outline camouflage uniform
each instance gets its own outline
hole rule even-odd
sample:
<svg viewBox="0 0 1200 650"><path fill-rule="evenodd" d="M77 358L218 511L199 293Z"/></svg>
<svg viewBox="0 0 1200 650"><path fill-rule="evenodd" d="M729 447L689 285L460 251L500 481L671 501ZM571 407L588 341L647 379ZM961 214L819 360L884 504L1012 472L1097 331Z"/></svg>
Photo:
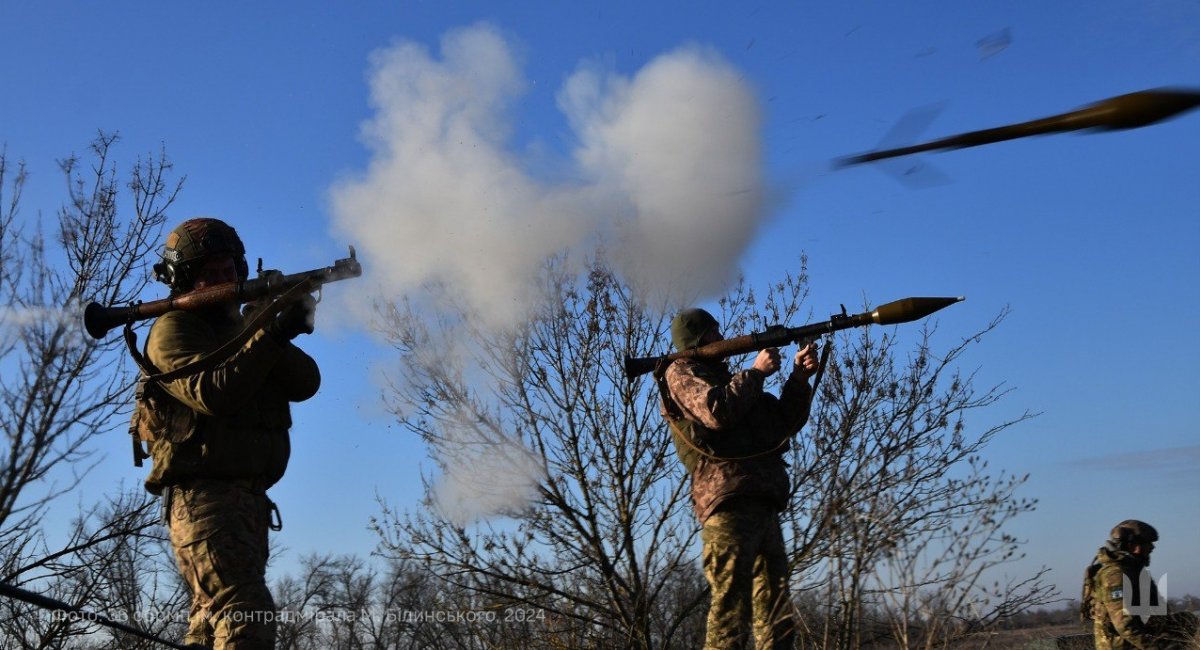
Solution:
<svg viewBox="0 0 1200 650"><path fill-rule="evenodd" d="M287 339L268 328L259 330L223 362L173 381L148 385L134 417L149 444L153 466L144 484L149 492L164 495L169 532L178 567L192 594L187 643L223 650L261 650L275 647L275 606L266 583L267 538L274 508L265 491L283 476L290 454L289 430L291 423L289 402L307 400L319 389L320 377L316 362ZM242 318L217 308L206 312L171 311L156 320L146 343L146 357L158 371L167 372L185 366L234 338L245 325Z"/></svg>
<svg viewBox="0 0 1200 650"><path fill-rule="evenodd" d="M788 564L777 511L760 500L748 499L743 502L731 500L711 515L701 529L703 569L711 588L711 600L706 629L706 648L739 648L750 644L746 621L750 621L755 642L759 648L792 648L794 644L794 625L787 582Z"/></svg>
<svg viewBox="0 0 1200 650"><path fill-rule="evenodd" d="M751 632L758 648L793 648L794 625L787 583L787 560L778 513L787 507L790 489L783 455L788 448L787 440L807 422L810 397L808 381L795 371L785 383L780 398L763 391L764 373L752 368L732 374L725 364L680 359L666 368L665 381L672 404L664 404L664 415L670 424L677 453L690 475L694 510L701 525L703 567L713 595L707 621L706 648L741 648L750 645ZM680 350L696 344L702 332L675 341Z"/></svg>
<svg viewBox="0 0 1200 650"><path fill-rule="evenodd" d="M1110 541L1100 548L1093 563L1086 572L1083 599L1084 613L1093 620L1094 639L1097 650L1157 649L1164 648L1190 648L1196 632L1196 619L1189 612L1182 612L1171 615L1152 615L1143 622L1142 617L1132 615L1125 607L1126 602L1147 605L1157 605L1159 601L1157 586L1151 581L1149 594L1141 593L1140 574L1149 564L1120 549L1117 543ZM1133 594L1125 593L1126 580Z"/></svg>

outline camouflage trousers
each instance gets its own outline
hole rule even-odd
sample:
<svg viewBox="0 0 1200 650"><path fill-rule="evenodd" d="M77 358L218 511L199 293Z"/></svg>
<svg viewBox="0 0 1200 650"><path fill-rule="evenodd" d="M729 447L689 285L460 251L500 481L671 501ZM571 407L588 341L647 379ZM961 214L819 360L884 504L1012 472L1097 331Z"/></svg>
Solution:
<svg viewBox="0 0 1200 650"><path fill-rule="evenodd" d="M780 650L793 648L795 629L787 579L788 569L778 513L766 504L748 499L724 503L704 524L701 533L703 567L712 595L707 621L705 649L714 650L739 649L753 646L761 649Z"/></svg>
<svg viewBox="0 0 1200 650"><path fill-rule="evenodd" d="M265 578L272 505L264 491L238 481L207 480L190 482L184 487L171 487L169 494L169 532L178 567L191 592L189 627L184 642L218 650L269 650L274 648L276 609Z"/></svg>
<svg viewBox="0 0 1200 650"><path fill-rule="evenodd" d="M1191 612L1183 611L1165 615L1151 616L1146 625L1146 632L1153 637L1153 648L1164 650L1192 650L1200 647L1200 622ZM1125 639L1114 626L1103 620L1095 620L1094 625L1094 642L1097 650L1121 650L1137 648L1142 646Z"/></svg>

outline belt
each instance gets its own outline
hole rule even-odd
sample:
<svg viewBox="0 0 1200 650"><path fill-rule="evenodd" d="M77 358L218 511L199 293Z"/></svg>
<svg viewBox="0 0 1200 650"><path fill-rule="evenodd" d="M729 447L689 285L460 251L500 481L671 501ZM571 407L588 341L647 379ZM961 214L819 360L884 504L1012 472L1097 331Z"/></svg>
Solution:
<svg viewBox="0 0 1200 650"><path fill-rule="evenodd" d="M186 489L201 489L207 487L239 487L258 492L265 492L272 484L265 479L261 478L194 478L181 480L171 487Z"/></svg>
<svg viewBox="0 0 1200 650"><path fill-rule="evenodd" d="M232 479L195 479L185 480L173 485L166 486L163 491L162 500L162 520L165 525L170 525L171 510L175 489L193 489L202 488L214 484L238 487L260 494L265 498L270 507L270 511L268 527L274 531L282 530L282 518L278 505L265 495L269 484L266 480L259 478L234 478Z"/></svg>

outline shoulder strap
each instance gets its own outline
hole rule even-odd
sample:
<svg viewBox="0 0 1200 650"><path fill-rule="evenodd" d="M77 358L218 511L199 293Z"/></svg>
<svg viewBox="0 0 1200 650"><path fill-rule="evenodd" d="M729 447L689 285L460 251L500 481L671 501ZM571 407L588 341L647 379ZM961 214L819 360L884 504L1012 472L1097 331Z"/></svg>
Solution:
<svg viewBox="0 0 1200 650"><path fill-rule="evenodd" d="M129 430L132 442L132 452L134 465L141 468L145 459L149 458L150 454L146 452L139 435L140 405L146 385L146 378L159 373L157 369L147 357L139 352L137 348L137 337L132 328L132 323L126 323L123 332L123 337L130 354L141 372L135 388L135 404L131 414Z"/></svg>
<svg viewBox="0 0 1200 650"><path fill-rule="evenodd" d="M819 362L817 371L814 375L809 398L809 407L810 409L816 398L819 386L832 351L833 342L830 336L824 343Z"/></svg>
<svg viewBox="0 0 1200 650"><path fill-rule="evenodd" d="M148 358L139 351L137 345L137 335L132 329L132 323L126 323L123 332L123 337L127 348L131 356L141 372L143 379L149 377L161 374Z"/></svg>

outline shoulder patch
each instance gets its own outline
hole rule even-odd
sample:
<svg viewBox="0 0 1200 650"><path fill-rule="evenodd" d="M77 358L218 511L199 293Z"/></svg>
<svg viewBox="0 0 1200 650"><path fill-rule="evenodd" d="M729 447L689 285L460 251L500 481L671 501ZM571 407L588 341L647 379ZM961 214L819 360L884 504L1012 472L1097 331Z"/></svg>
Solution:
<svg viewBox="0 0 1200 650"><path fill-rule="evenodd" d="M1111 591L1109 595L1110 600L1114 601L1123 600L1123 588L1118 588Z"/></svg>

